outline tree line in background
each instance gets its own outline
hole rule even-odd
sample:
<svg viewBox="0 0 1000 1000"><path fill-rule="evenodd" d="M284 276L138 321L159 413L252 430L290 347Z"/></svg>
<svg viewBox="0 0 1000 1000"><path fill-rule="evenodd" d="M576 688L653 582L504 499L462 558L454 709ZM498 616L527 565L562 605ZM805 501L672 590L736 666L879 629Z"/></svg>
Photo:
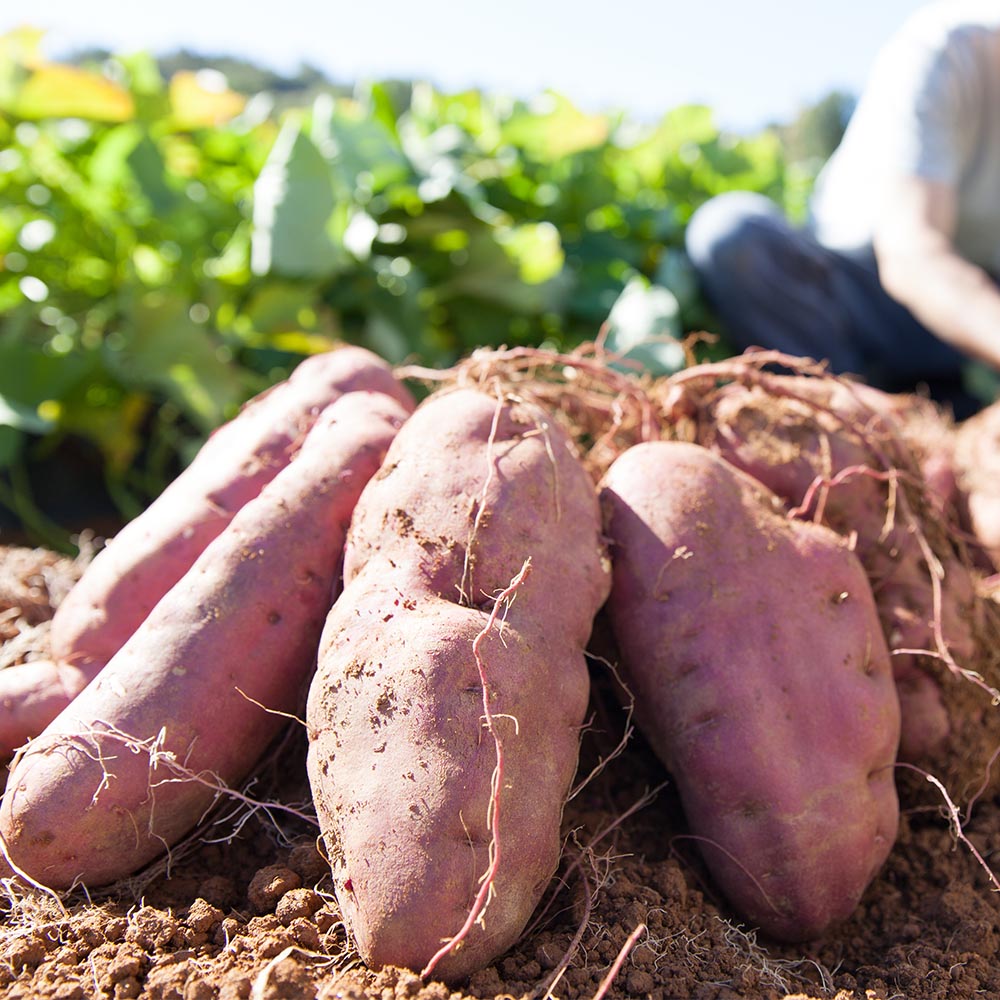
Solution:
<svg viewBox="0 0 1000 1000"><path fill-rule="evenodd" d="M372 348L391 361L446 365L479 346L543 344L565 349L593 339L604 325L612 346L657 371L671 371L684 361L679 339L688 331L715 328L682 253L684 228L693 210L710 196L734 188L761 191L800 217L816 171L839 140L853 101L833 93L789 123L744 136L724 134L704 106L669 108L657 122L637 122L626 113L588 114L555 92L524 100L484 92L443 93L426 83L399 80L339 86L308 65L291 78L234 58L89 52L56 64L40 56L40 33L23 29L0 39L0 504L3 526L31 540L67 548L71 533L111 511L111 521L132 517L157 494L214 428L251 395L282 377L304 356L345 340Z"/></svg>

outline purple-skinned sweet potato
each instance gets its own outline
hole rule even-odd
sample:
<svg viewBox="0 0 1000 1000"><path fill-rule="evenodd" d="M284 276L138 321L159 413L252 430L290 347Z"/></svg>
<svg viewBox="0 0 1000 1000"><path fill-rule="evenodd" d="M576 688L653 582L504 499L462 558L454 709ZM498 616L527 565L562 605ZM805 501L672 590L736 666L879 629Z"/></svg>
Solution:
<svg viewBox="0 0 1000 1000"><path fill-rule="evenodd" d="M610 582L595 488L564 433L538 408L470 389L431 396L404 427L358 504L345 551L345 589L326 622L307 708L310 782L343 916L363 958L370 966L401 965L454 982L485 966L515 942L559 863L563 806L575 772L590 684L583 649Z"/></svg>
<svg viewBox="0 0 1000 1000"><path fill-rule="evenodd" d="M345 347L304 360L287 379L251 400L233 420L214 431L191 463L145 511L123 528L94 559L56 612L51 629L52 662L38 662L0 671L0 757L7 757L48 724L106 664L145 619L162 596L184 575L207 545L224 530L236 513L285 467L321 410L340 396L355 391L380 391L411 410L414 401L384 361L361 347Z"/></svg>
<svg viewBox="0 0 1000 1000"><path fill-rule="evenodd" d="M970 528L985 549L995 569L1000 570L1000 400L960 424L956 432L955 461L960 487L967 499L967 511Z"/></svg>
<svg viewBox="0 0 1000 1000"><path fill-rule="evenodd" d="M778 499L759 483L699 445L665 441L635 445L618 458L605 476L602 499L614 570L608 614L620 653L622 678L635 697L636 722L675 780L690 829L717 884L742 918L778 940L810 939L850 915L887 856L897 833L898 811L893 768L899 733L899 708L888 653L864 570L842 539L825 527L789 520Z"/></svg>
<svg viewBox="0 0 1000 1000"><path fill-rule="evenodd" d="M931 404L914 397L909 402L861 384L831 377L770 375L757 381L732 381L703 398L695 439L774 491L798 518L822 522L851 543L868 575L890 652L900 698L902 718L900 758L937 774L959 800L977 791L986 773L987 762L1000 739L1000 712L994 726L978 727L976 740L968 739L967 723L983 720L990 709L992 679L983 687L958 675L961 668L987 677L996 672L983 658L984 604L977 595L972 558L965 553L952 494L940 493L940 477L932 488L924 476L931 457L915 445L916 422L933 420Z"/></svg>
<svg viewBox="0 0 1000 1000"><path fill-rule="evenodd" d="M326 407L287 466L243 507L150 613L97 677L15 760L0 808L0 833L15 867L43 885L62 889L78 882L94 887L120 880L155 859L192 829L226 789L242 781L287 720L281 713L301 713L323 623L340 584L344 537L357 497L379 465L391 440L409 413L400 403L380 393L350 392Z"/></svg>

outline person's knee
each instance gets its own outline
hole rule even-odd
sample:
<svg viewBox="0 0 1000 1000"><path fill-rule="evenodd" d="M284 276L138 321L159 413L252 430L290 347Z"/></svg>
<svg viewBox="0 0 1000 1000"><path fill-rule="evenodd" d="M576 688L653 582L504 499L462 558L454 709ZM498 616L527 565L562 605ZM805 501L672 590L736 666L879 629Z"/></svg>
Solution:
<svg viewBox="0 0 1000 1000"><path fill-rule="evenodd" d="M705 276L717 273L732 274L745 270L740 263L759 253L764 242L773 239L775 229L787 226L780 210L771 200L757 193L742 191L732 191L714 197L698 208L689 221L685 236L685 249L695 269Z"/></svg>

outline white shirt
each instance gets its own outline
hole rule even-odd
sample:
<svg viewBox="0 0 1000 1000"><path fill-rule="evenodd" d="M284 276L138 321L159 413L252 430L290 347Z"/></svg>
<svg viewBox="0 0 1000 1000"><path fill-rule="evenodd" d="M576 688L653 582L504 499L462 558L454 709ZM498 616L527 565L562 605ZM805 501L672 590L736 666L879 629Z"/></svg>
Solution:
<svg viewBox="0 0 1000 1000"><path fill-rule="evenodd" d="M914 14L880 52L842 142L818 178L812 205L812 225L821 243L848 252L869 249L883 186L895 176L915 176L952 185L958 196L957 230L953 239L957 253L991 273L1000 276L1000 0L938 0Z"/></svg>

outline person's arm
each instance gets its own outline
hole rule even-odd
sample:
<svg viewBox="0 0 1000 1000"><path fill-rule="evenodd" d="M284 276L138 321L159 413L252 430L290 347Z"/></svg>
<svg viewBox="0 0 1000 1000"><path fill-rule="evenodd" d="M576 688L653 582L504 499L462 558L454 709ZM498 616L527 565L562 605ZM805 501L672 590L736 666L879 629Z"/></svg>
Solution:
<svg viewBox="0 0 1000 1000"><path fill-rule="evenodd" d="M956 193L950 185L909 176L899 181L884 201L875 233L874 243L880 278L887 292L904 305L928 328L942 340L1000 370L1000 291L988 274L956 253L952 242L956 216Z"/></svg>

